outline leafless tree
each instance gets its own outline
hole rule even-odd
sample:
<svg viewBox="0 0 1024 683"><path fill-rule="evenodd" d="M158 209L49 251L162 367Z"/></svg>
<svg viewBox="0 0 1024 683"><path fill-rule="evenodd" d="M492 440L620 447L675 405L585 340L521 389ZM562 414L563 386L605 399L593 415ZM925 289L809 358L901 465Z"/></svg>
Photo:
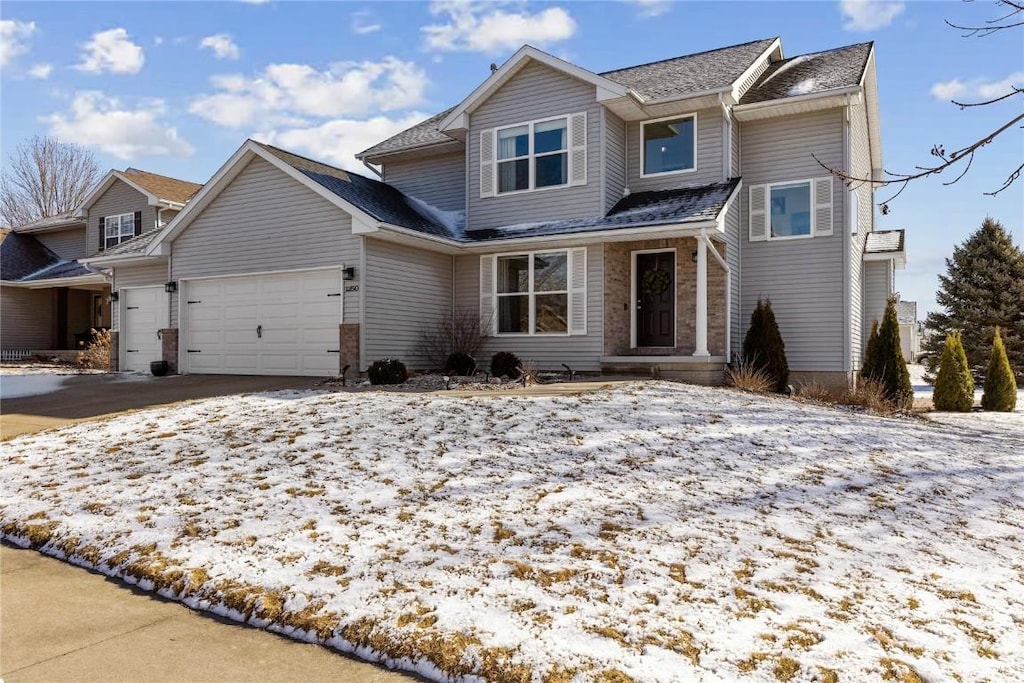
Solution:
<svg viewBox="0 0 1024 683"><path fill-rule="evenodd" d="M904 173L885 171L885 178L858 177L828 166L815 156L817 163L850 186L859 186L867 184L877 187L896 187L894 193L878 204L882 214L888 214L890 202L899 196L911 181L942 173L947 169L956 166L960 173L951 180L942 184L949 185L956 183L969 171L977 152L994 141L998 136L1015 127L1023 127L1024 115L1018 108L1008 121L986 135L948 153L944 144L934 144L930 152L938 161L916 167L913 172ZM997 0L996 4L1000 9L1000 16L977 25L961 25L946 21L946 25L963 32L961 37L970 38L986 37L1000 31L1024 27L1024 3L1020 0ZM962 110L974 107L987 106L1024 96L1024 89L1010 83L1006 93L984 101L970 102L950 101ZM994 196L1005 190L1018 180L1024 170L1024 162L1011 171L999 187L983 194Z"/></svg>
<svg viewBox="0 0 1024 683"><path fill-rule="evenodd" d="M100 177L99 165L91 152L77 145L61 142L54 138L36 136L19 146L11 155L0 177L0 223L16 227L44 217L53 216L76 209Z"/></svg>

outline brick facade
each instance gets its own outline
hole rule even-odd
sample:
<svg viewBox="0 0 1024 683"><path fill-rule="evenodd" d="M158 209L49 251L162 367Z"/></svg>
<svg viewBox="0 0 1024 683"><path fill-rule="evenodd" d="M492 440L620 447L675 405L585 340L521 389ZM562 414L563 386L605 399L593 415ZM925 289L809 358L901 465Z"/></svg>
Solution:
<svg viewBox="0 0 1024 683"><path fill-rule="evenodd" d="M159 331L162 347L162 359L168 363L169 373L176 374L178 371L178 353L179 349L178 342L178 328L166 328Z"/></svg>
<svg viewBox="0 0 1024 683"><path fill-rule="evenodd" d="M691 355L695 349L696 323L696 265L692 256L697 250L696 238L676 238L604 244L605 279L604 300L605 323L604 334L604 354L611 356L634 355ZM676 346L669 350L662 348L630 348L632 306L631 300L632 255L633 251L668 249L676 250L676 282L677 296L676 319ZM711 354L716 356L727 355L725 344L727 319L725 298L726 274L712 254L708 254L708 343ZM725 244L715 244L719 252L724 257L726 248Z"/></svg>
<svg viewBox="0 0 1024 683"><path fill-rule="evenodd" d="M355 376L359 374L360 364L360 326L357 322L339 325L339 340L340 348L339 371L347 365L351 366L349 370L348 376Z"/></svg>
<svg viewBox="0 0 1024 683"><path fill-rule="evenodd" d="M115 330L110 330L110 371L113 372L119 371L119 332Z"/></svg>

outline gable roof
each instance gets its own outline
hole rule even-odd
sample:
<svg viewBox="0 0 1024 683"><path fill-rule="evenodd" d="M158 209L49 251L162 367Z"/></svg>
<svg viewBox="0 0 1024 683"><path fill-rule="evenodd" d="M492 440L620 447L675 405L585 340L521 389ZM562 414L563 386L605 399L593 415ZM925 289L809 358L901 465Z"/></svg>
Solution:
<svg viewBox="0 0 1024 683"><path fill-rule="evenodd" d="M804 95L817 94L841 88L861 85L873 45L872 41L794 57L772 63L755 83L741 96L739 104L743 105Z"/></svg>
<svg viewBox="0 0 1024 683"><path fill-rule="evenodd" d="M0 242L0 276L4 282L28 282L95 275L93 271L76 261L63 259L30 235L5 231Z"/></svg>
<svg viewBox="0 0 1024 683"><path fill-rule="evenodd" d="M86 226L83 220L73 217L74 211L69 211L52 216L40 218L29 223L13 228L14 231L24 233L44 232L46 231L80 227Z"/></svg>
<svg viewBox="0 0 1024 683"><path fill-rule="evenodd" d="M149 205L155 206L164 205L170 208L181 208L202 189L203 185L128 167L125 171L112 170L93 188L73 214L76 217L84 216L90 206L100 198L114 182L120 180L145 196Z"/></svg>
<svg viewBox="0 0 1024 683"><path fill-rule="evenodd" d="M646 99L657 100L681 97L694 93L729 88L778 38L767 38L740 44L601 73L603 77L626 86Z"/></svg>
<svg viewBox="0 0 1024 683"><path fill-rule="evenodd" d="M441 132L438 127L439 123L453 111L456 107L451 107L395 135L355 155L359 159L385 154L396 151L413 149L440 143L452 142L453 138Z"/></svg>
<svg viewBox="0 0 1024 683"><path fill-rule="evenodd" d="M904 251L904 230L889 230L887 231L874 231L868 234L865 244L864 254L882 254Z"/></svg>

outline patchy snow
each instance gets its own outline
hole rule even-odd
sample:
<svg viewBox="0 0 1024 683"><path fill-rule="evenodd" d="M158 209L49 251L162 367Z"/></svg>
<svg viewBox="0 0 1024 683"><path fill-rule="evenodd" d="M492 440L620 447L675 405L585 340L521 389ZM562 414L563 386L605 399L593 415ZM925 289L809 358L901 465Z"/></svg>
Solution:
<svg viewBox="0 0 1024 683"><path fill-rule="evenodd" d="M60 389L68 377L64 375L42 374L25 374L9 375L0 373L0 398L6 399L51 393Z"/></svg>
<svg viewBox="0 0 1024 683"><path fill-rule="evenodd" d="M416 210L447 229L453 235L458 237L464 235L465 219L465 211L446 211L432 205L418 198L407 195L407 198Z"/></svg>
<svg viewBox="0 0 1024 683"><path fill-rule="evenodd" d="M1006 413L982 411L978 408L972 413L929 412L925 414L928 419L950 425L971 428L981 425L996 431L1006 431L1024 434L1024 388L1018 389L1016 406L1014 413ZM919 364L907 364L915 397L931 400L935 388L924 379L925 367ZM976 388L974 396L975 407L980 407L983 393L983 388Z"/></svg>
<svg viewBox="0 0 1024 683"><path fill-rule="evenodd" d="M819 86L818 80L814 78L808 78L800 81L788 89L786 96L796 96L808 94L816 91Z"/></svg>
<svg viewBox="0 0 1024 683"><path fill-rule="evenodd" d="M425 394L280 392L196 401L0 443L4 489L0 512L4 537L129 580L191 605L442 680L588 680L622 674L643 681L824 680L832 670L851 680L895 679L914 670L925 680L1022 680L1024 672L1024 433L955 428L911 418L883 418L777 398L661 382L639 382L585 395L544 397L504 394L464 399Z"/></svg>

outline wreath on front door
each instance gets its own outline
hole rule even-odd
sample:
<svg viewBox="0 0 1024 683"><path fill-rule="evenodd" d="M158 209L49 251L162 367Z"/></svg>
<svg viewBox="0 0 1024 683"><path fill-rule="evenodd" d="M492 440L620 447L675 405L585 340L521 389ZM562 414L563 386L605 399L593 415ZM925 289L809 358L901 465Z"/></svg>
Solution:
<svg viewBox="0 0 1024 683"><path fill-rule="evenodd" d="M669 287L671 283L671 277L669 273L659 268L647 271L643 276L641 284L642 294L646 297L651 298L659 296L665 292Z"/></svg>

